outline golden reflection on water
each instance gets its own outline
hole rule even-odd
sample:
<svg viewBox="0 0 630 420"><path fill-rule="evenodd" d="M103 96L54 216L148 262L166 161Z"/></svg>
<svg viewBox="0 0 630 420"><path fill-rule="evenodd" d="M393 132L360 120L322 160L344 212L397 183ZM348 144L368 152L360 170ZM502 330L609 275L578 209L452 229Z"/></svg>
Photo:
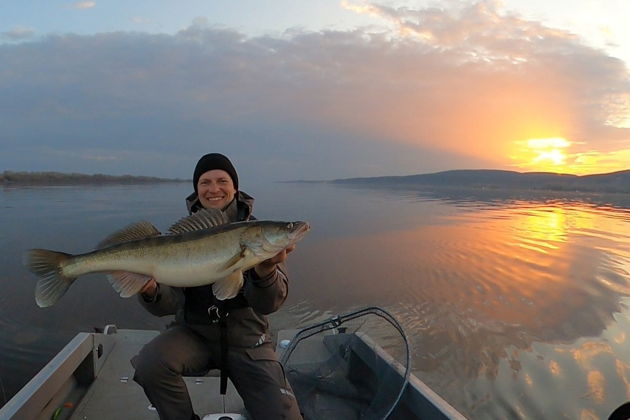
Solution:
<svg viewBox="0 0 630 420"><path fill-rule="evenodd" d="M347 272L349 276L362 278L361 287L363 292L382 293L383 282L369 279L386 279L387 288L409 289L416 301L451 305L461 311L471 311L508 323L534 329L548 329L569 319L577 309L587 304L591 297L579 282L585 280L592 282L597 279L599 284L609 281L609 273L599 274L600 263L607 258L595 245L593 238L587 236L575 237L571 232L592 229L598 216L588 211L542 206L525 210L470 213L455 224L423 226L402 231L390 231L339 239L322 244L317 250L318 254L335 253L328 261L335 266L332 271ZM600 216L597 224L600 231L614 231L615 225ZM628 292L628 284L621 284L621 291ZM545 321L541 325L541 311Z"/></svg>
<svg viewBox="0 0 630 420"><path fill-rule="evenodd" d="M572 349L569 350L575 360L586 370L590 368L592 360L596 357L602 354L607 353L612 353L611 347L605 343L601 342L595 342L591 341L589 342L585 342L581 347Z"/></svg>
<svg viewBox="0 0 630 420"><path fill-rule="evenodd" d="M520 238L520 242L515 243L519 246L527 248L530 243L537 245L531 248L535 250L545 253L547 249L554 250L558 248L557 243L564 243L567 239L567 212L561 208L546 208L542 207L516 218L512 221L517 228L521 229L523 234Z"/></svg>
<svg viewBox="0 0 630 420"><path fill-rule="evenodd" d="M581 411L579 419L582 420L601 420L601 417L599 416L591 410L583 409Z"/></svg>
<svg viewBox="0 0 630 420"><path fill-rule="evenodd" d="M588 382L589 386L590 396L595 402L599 404L603 403L604 399L605 391L605 382L604 375L599 371L594 370L589 372L588 373Z"/></svg>
<svg viewBox="0 0 630 420"><path fill-rule="evenodd" d="M625 386L626 392L626 398L630 399L630 382L628 376L629 371L630 373L630 365L626 364L619 360L615 361L616 372L618 376L623 382Z"/></svg>

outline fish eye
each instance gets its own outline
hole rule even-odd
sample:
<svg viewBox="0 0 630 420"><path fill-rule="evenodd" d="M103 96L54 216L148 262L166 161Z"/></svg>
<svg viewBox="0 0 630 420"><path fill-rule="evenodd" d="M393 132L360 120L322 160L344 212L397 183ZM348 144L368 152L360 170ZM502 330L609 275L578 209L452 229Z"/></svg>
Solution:
<svg viewBox="0 0 630 420"><path fill-rule="evenodd" d="M291 222L287 224L287 228L289 229L293 229L293 223Z"/></svg>

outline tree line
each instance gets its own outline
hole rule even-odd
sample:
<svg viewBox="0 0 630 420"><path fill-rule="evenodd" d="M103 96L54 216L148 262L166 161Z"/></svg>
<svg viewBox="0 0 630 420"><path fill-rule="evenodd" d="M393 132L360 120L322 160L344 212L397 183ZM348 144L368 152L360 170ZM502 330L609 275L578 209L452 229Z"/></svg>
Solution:
<svg viewBox="0 0 630 420"><path fill-rule="evenodd" d="M84 184L119 184L146 183L169 182L183 182L187 180L143 176L121 175L92 174L49 172L5 171L0 174L0 183L7 185L15 184L20 185L61 185Z"/></svg>

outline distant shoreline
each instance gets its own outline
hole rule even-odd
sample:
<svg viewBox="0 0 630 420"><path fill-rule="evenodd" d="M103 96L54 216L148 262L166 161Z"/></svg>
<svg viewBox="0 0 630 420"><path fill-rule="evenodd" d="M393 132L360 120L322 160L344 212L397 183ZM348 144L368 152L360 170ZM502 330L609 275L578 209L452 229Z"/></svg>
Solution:
<svg viewBox="0 0 630 420"><path fill-rule="evenodd" d="M286 182L299 183L319 183L386 188L437 189L443 190L460 189L487 191L497 190L552 191L559 193L619 193L626 194L630 193L630 170L621 171L610 173L579 176L575 175L537 172L521 173L513 171L491 170L452 170L443 172L424 174L337 179L326 181L296 180Z"/></svg>
<svg viewBox="0 0 630 420"><path fill-rule="evenodd" d="M101 185L106 184L110 185L131 184L170 183L183 182L190 182L190 180L153 177L143 176L121 175L120 176L100 174L63 173L59 172L27 172L5 171L0 174L0 185L5 186L51 186L74 185Z"/></svg>

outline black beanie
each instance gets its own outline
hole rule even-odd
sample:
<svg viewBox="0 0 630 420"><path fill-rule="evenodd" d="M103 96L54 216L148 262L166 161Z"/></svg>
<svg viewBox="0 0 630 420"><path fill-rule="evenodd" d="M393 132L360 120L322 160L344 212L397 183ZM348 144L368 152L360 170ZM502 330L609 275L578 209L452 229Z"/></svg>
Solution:
<svg viewBox="0 0 630 420"><path fill-rule="evenodd" d="M236 190L238 190L238 177L235 168L227 157L219 153L209 153L200 158L195 168L193 176L193 184L195 192L197 192L197 185L200 177L207 171L218 169L223 170L228 173L232 180Z"/></svg>

